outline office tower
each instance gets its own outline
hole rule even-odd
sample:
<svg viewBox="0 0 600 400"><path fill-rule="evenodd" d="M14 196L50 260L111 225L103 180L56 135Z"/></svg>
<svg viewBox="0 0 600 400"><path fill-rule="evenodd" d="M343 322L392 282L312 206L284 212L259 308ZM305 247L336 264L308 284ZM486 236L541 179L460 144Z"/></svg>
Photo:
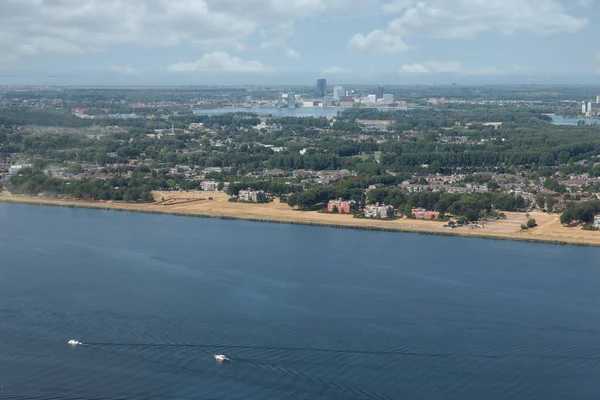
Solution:
<svg viewBox="0 0 600 400"><path fill-rule="evenodd" d="M377 90L376 97L376 99L383 99L384 93L384 88L383 86L379 86Z"/></svg>
<svg viewBox="0 0 600 400"><path fill-rule="evenodd" d="M288 108L295 108L296 104L295 94L293 93L288 93Z"/></svg>
<svg viewBox="0 0 600 400"><path fill-rule="evenodd" d="M593 104L592 102L588 102L587 108L587 112L591 113L592 112Z"/></svg>
<svg viewBox="0 0 600 400"><path fill-rule="evenodd" d="M278 96L278 107L281 108L283 107L283 93L279 93Z"/></svg>
<svg viewBox="0 0 600 400"><path fill-rule="evenodd" d="M597 96L596 99L596 104L600 104L600 96Z"/></svg>
<svg viewBox="0 0 600 400"><path fill-rule="evenodd" d="M390 104L394 103L394 95L392 94L383 94L382 99L384 104Z"/></svg>
<svg viewBox="0 0 600 400"><path fill-rule="evenodd" d="M322 78L317 80L317 90L318 94L320 97L324 97L325 96L326 88L326 79L325 79Z"/></svg>
<svg viewBox="0 0 600 400"><path fill-rule="evenodd" d="M343 87L341 86L335 86L333 92L333 98L337 100L338 100L344 97L346 93Z"/></svg>

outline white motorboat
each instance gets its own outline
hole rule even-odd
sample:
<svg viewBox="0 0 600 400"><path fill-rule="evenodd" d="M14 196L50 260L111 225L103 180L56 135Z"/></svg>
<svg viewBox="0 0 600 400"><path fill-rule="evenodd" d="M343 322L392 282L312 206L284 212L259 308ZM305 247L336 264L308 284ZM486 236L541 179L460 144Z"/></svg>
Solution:
<svg viewBox="0 0 600 400"><path fill-rule="evenodd" d="M217 362L226 362L231 360L224 355L220 354L215 354L214 357Z"/></svg>
<svg viewBox="0 0 600 400"><path fill-rule="evenodd" d="M82 342L75 340L72 339L67 342L67 343L72 346L78 346L82 345Z"/></svg>

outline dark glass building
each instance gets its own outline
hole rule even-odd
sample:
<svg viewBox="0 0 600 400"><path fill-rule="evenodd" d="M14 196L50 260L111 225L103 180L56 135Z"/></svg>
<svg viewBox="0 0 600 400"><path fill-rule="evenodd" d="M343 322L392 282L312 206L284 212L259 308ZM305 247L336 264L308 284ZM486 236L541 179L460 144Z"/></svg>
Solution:
<svg viewBox="0 0 600 400"><path fill-rule="evenodd" d="M317 93L318 93L320 97L324 97L326 92L326 79L318 79L317 82Z"/></svg>

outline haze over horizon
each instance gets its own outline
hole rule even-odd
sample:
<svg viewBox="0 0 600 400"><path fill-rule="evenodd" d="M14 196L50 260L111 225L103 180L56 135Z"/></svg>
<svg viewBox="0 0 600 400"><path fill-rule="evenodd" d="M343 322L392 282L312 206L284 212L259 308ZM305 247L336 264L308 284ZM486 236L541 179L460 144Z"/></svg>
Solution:
<svg viewBox="0 0 600 400"><path fill-rule="evenodd" d="M404 84L563 83L567 84L600 83L600 47L592 40L599 35L600 3L596 0L514 0L494 1L464 0L299 0L292 2L264 0L5 0L0 3L0 84L105 85L313 84L317 77L327 78L330 82L368 84Z"/></svg>

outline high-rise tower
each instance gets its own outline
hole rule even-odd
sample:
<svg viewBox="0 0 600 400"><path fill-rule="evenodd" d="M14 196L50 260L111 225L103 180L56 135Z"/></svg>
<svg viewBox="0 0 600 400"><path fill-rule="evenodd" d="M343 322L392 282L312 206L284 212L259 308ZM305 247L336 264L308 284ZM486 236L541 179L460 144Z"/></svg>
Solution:
<svg viewBox="0 0 600 400"><path fill-rule="evenodd" d="M322 78L317 80L317 91L320 97L324 97L326 92L326 79L325 79Z"/></svg>

